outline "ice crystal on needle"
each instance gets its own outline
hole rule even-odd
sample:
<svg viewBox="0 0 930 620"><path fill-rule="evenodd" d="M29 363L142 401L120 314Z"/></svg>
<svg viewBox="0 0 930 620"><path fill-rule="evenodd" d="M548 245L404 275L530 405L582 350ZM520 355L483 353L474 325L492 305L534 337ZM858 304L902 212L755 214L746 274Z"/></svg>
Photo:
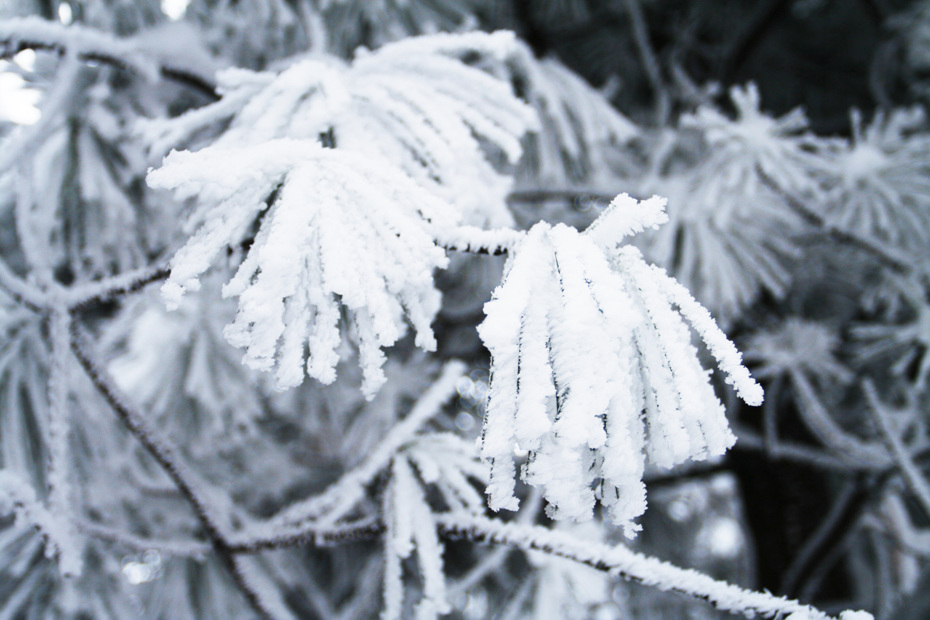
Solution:
<svg viewBox="0 0 930 620"><path fill-rule="evenodd" d="M480 446L482 456L491 461L490 502L493 509L514 509L515 446L529 452L522 478L543 489L551 517L589 520L597 499L607 508L613 520L635 530L630 521L645 510L645 489L642 478L646 458L663 467L723 453L734 441L723 410L699 362L685 320L696 329L746 402L761 403L761 390L741 364L735 348L717 328L709 314L664 272L646 264L635 247L614 247L621 237L664 223L664 200L655 198L639 203L624 194L583 234L563 225L535 224L508 262L504 279L485 308L487 316L478 331L492 355L492 376L485 427Z"/></svg>

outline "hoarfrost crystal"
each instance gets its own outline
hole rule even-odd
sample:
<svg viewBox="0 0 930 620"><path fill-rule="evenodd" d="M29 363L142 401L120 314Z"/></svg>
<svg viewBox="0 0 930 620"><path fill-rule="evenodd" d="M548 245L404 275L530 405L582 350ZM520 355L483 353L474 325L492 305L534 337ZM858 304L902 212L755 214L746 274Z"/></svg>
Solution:
<svg viewBox="0 0 930 620"><path fill-rule="evenodd" d="M736 350L702 307L663 271L647 265L634 247L614 247L622 237L664 223L664 199L654 198L640 203L622 194L584 234L563 225L536 224L511 255L503 282L485 307L487 317L478 330L492 355L491 382L484 432L479 444L482 457L491 461L490 504L493 509L516 509L514 447L530 452L522 474L526 481L543 489L552 517L590 520L596 500L607 508L612 519L634 532L631 521L645 510L645 489L642 479L646 457L662 467L722 454L735 440L698 357L684 320L692 323L744 399L754 405L762 401L761 390L741 364Z"/></svg>

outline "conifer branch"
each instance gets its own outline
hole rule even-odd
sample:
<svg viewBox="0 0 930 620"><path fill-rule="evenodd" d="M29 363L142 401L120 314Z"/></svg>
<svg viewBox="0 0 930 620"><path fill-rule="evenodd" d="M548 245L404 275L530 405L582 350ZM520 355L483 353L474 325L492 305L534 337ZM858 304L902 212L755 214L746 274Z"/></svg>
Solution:
<svg viewBox="0 0 930 620"><path fill-rule="evenodd" d="M74 322L71 329L71 348L90 380L126 427L169 476L193 510L210 542L212 548L229 572L238 588L255 611L263 618L274 618L257 592L253 589L237 566L235 557L229 546L220 518L214 512L203 488L195 473L187 467L181 456L141 412L134 408L109 375L94 354L90 338L83 327Z"/></svg>
<svg viewBox="0 0 930 620"><path fill-rule="evenodd" d="M781 617L796 613L807 620L831 620L832 617L808 605L764 592L752 592L688 569L683 569L663 561L637 553L621 545L610 547L576 538L567 534L539 526L520 526L485 517L445 513L435 517L440 533L451 538L463 538L471 541L505 545L525 551L538 551L572 560L625 579L707 601L722 610L740 614L756 613L766 617ZM855 612L845 612L839 618L855 618Z"/></svg>
<svg viewBox="0 0 930 620"><path fill-rule="evenodd" d="M149 79L155 74L184 85L212 100L218 99L215 85L210 79L191 70L166 64L155 63L143 58L143 52L135 47L131 40L118 38L85 26L66 25L36 18L15 18L0 21L0 59L6 59L26 49L52 51L62 56L69 53L80 61L101 63Z"/></svg>

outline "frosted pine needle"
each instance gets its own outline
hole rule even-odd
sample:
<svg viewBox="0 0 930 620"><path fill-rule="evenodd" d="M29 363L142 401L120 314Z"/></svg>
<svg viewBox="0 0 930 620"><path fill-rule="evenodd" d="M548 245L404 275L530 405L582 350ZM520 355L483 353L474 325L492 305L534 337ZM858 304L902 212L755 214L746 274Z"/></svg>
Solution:
<svg viewBox="0 0 930 620"><path fill-rule="evenodd" d="M596 500L605 506L614 520L635 532L632 520L646 509L642 476L646 457L663 467L722 454L734 441L722 408L697 357L686 322L693 324L742 398L753 405L761 402L763 393L740 362L740 355L702 307L663 272L647 265L632 246L614 250L608 233L612 228L616 239L661 221L661 201L638 203L621 197L585 235L563 225L536 224L510 257L503 281L485 307L486 317L478 332L492 354L491 383L480 452L492 464L488 492L492 509L514 509L515 447L529 452L522 478L543 490L551 517L590 520Z"/></svg>

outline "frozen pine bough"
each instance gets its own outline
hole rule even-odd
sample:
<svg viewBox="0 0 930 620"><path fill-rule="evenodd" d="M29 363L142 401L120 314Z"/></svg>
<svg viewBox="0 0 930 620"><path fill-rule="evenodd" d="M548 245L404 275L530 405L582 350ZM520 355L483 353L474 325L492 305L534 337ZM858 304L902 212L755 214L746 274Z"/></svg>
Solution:
<svg viewBox="0 0 930 620"><path fill-rule="evenodd" d="M21 270L0 263L0 321L12 344L24 319L47 366L24 389L43 414L34 431L45 452L44 467L24 474L5 451L0 476L0 512L13 515L20 530L0 538L0 547L15 559L3 615L31 614L54 583L56 616L125 617L139 599L115 586L109 576L120 571L163 591L144 603L156 616L281 617L371 617L395 618L435 618L455 610L456 598L507 558L492 552L481 556L473 572L448 578L446 543L455 538L522 551L543 567L548 556L708 601L725 611L774 617L826 619L828 615L796 601L747 590L596 540L536 524L541 502L552 519L618 526L631 538L646 507L645 468L720 457L736 440L700 359L695 333L739 396L751 406L762 402L762 391L742 364L739 352L687 290L626 243L630 237L666 222L664 199L620 196L585 230L540 221L525 232L514 228L505 202L526 133L543 131L533 110L555 95L534 80L554 79L510 33L419 36L358 53L351 62L314 53L262 70L229 69L219 74L215 100L171 118L152 118L121 136L158 159L141 191L169 190L186 221L173 232L158 231L167 261L130 269L101 259L60 283L52 274L63 265L29 265L40 243L33 237ZM434 324L443 303L434 277L454 252L507 255L507 264L477 332L490 354L491 376L482 433L476 446L448 414L466 365L440 357ZM138 60L136 42L28 20L3 23L8 45L35 44L62 51L67 63L111 63L144 85L159 81L166 68ZM302 449L288 447L308 416L319 416L316 440L346 447L325 485ZM339 601L330 600L316 583L314 556L365 539L381 550L333 551L334 560L359 572L339 582ZM211 367L228 356L205 353L202 329L212 333L228 307L223 336L251 369L269 373L271 381ZM111 410L123 451L109 453L86 432L69 444L82 415ZM186 402L199 403L215 455L165 418ZM123 300L157 282L164 305L183 312L172 322ZM592 117L609 114L605 106L587 105L575 139L596 134ZM176 603L168 585L196 581L210 585ZM390 383L397 363L416 371L416 389ZM166 334L150 347L135 328L138 316ZM184 364L187 344L200 352L185 373L163 371L164 359ZM30 142L56 133L21 131L10 137L28 155ZM144 383L147 375L162 377L176 398L162 398ZM225 427L245 421L250 433L233 443L223 441ZM248 382L254 399L235 391L215 397L229 380ZM98 352L101 342L124 343L123 354L108 361ZM116 568L105 545L140 554ZM54 576L31 558L38 547L58 564ZM50 217L19 204L16 214L29 232L30 216ZM529 103L514 93L516 72L528 83ZM82 489L66 467L81 455ZM8 384L15 350L7 346L2 370ZM616 116L611 141L633 132ZM42 544L22 545L22 529L42 535ZM19 158L3 161L6 178L26 164ZM843 620L869 618L864 612L843 612ZM488 511L521 510L512 520ZM566 69L558 69L559 83L572 83ZM61 97L46 112L63 113ZM363 434L375 422L387 430Z"/></svg>

